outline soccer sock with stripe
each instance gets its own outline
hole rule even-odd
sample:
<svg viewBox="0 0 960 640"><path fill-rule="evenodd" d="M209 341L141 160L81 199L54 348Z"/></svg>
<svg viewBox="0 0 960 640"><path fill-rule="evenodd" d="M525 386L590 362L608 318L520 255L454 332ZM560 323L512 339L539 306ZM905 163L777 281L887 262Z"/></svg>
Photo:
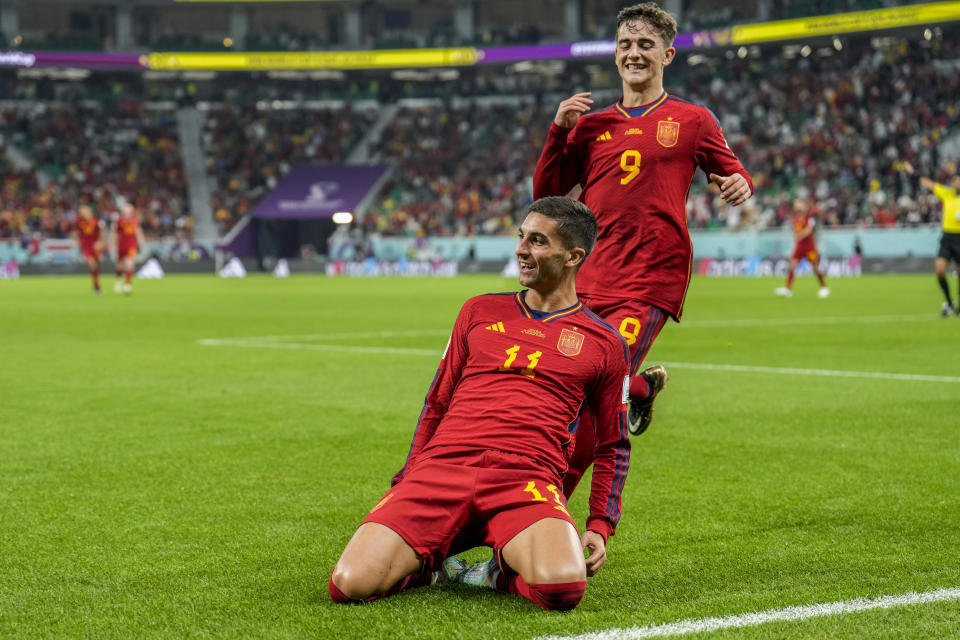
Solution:
<svg viewBox="0 0 960 640"><path fill-rule="evenodd" d="M507 576L501 573L497 589L521 596L533 602L544 609L564 611L574 609L583 598L586 586L586 580L561 583L528 584L518 575Z"/></svg>
<svg viewBox="0 0 960 640"><path fill-rule="evenodd" d="M944 294L945 298L947 302L951 307L954 306L949 289L949 287L945 276L938 276L938 282ZM958 290L958 298L960 298L960 290ZM960 289L960 285L958 285L958 289Z"/></svg>
<svg viewBox="0 0 960 640"><path fill-rule="evenodd" d="M791 269L788 274L787 280L786 283L786 287L788 290L792 289L792 285L794 280L795 274L795 270Z"/></svg>

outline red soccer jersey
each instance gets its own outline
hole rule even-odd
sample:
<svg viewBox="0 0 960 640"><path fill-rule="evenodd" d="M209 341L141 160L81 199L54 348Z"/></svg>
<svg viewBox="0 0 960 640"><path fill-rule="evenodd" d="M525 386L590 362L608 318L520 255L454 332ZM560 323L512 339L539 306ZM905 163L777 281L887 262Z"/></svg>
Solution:
<svg viewBox="0 0 960 640"><path fill-rule="evenodd" d="M578 182L583 188L580 198L596 215L600 232L595 250L577 275L577 291L587 295L638 300L660 307L679 321L692 267L692 249L686 221L686 196L697 166L707 173L722 175L743 174L753 190L752 179L727 145L718 121L709 110L664 93L651 104L626 110L619 102L603 110L582 115L572 131L552 124L534 175L534 198L567 194Z"/></svg>
<svg viewBox="0 0 960 640"><path fill-rule="evenodd" d="M96 218L85 219L77 217L76 226L82 244L92 245L100 238L101 222Z"/></svg>
<svg viewBox="0 0 960 640"><path fill-rule="evenodd" d="M128 248L137 248L137 240L136 231L138 227L138 220L137 216L133 216L126 218L119 216L116 221L116 229L118 242L118 246L121 251Z"/></svg>
<svg viewBox="0 0 960 640"><path fill-rule="evenodd" d="M393 480L397 483L416 461L452 454L497 450L526 456L556 476L558 484L567 467L580 412L585 402L590 404L597 427L597 451L594 463L588 527L605 536L612 535L620 516L622 490L628 470L630 445L626 424L629 361L627 347L618 333L579 302L570 308L548 314L530 310L522 292L478 296L467 301L461 309L436 376L426 398L406 463Z"/></svg>
<svg viewBox="0 0 960 640"><path fill-rule="evenodd" d="M815 225L815 219L813 215L806 213L793 216L793 223L796 240L796 248L806 250L816 250L814 237L812 233L801 239L797 236L808 228L812 230Z"/></svg>

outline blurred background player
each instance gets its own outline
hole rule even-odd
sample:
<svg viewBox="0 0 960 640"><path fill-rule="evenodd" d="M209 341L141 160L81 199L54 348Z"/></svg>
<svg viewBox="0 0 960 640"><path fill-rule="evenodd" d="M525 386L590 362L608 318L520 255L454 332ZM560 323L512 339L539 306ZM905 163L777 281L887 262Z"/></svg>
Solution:
<svg viewBox="0 0 960 640"><path fill-rule="evenodd" d="M85 204L78 207L77 214L76 227L80 243L81 252L89 268L95 294L101 296L102 292L99 281L99 268L101 256L104 249L103 234L103 222L94 215L92 208Z"/></svg>
<svg viewBox="0 0 960 640"><path fill-rule="evenodd" d="M131 203L125 202L121 207L119 215L114 224L111 234L111 245L114 249L116 257L116 280L114 288L115 292L120 293L130 294L132 290L132 277L139 247L146 243L139 222L135 208ZM123 275L123 281L119 280Z"/></svg>
<svg viewBox="0 0 960 640"><path fill-rule="evenodd" d="M534 173L534 198L567 194L579 184L582 189L579 197L596 215L599 227L596 255L578 274L577 288L583 302L621 333L631 349L631 370L639 372L630 379L629 431L636 435L644 432L652 418L653 399L668 378L663 366L639 369L668 316L679 322L692 268L692 248L687 226L686 195L698 166L720 189L721 198L733 206L743 203L754 192L751 178L725 141L719 122L711 111L664 92L663 69L674 60L677 23L670 14L649 2L622 9L618 14L615 62L622 81L622 100L590 114L591 92L578 93L560 103ZM569 472L564 480L564 492L569 496L594 458L591 416L582 414Z"/></svg>
<svg viewBox="0 0 960 640"><path fill-rule="evenodd" d="M942 203L942 233L938 252L935 262L935 273L945 299L941 312L941 317L948 317L952 312L960 316L960 194L960 176L954 176L950 186L938 183L927 177L919 177L920 185L931 191ZM956 305L952 299L946 277L947 268L951 260L955 263L958 275L958 301ZM913 166L908 162L904 162L904 168L911 176L915 172Z"/></svg>
<svg viewBox="0 0 960 640"><path fill-rule="evenodd" d="M819 268L820 255L817 250L814 237L814 231L816 223L815 217L809 207L809 202L798 197L792 204L793 225L795 237L795 247L790 260L788 273L785 286L775 289L775 295L789 297L793 296L792 289L797 265L804 259L809 261L818 280L820 285L818 292L819 298L825 298L829 296L830 291L826 284L825 278Z"/></svg>
<svg viewBox="0 0 960 640"><path fill-rule="evenodd" d="M629 373L628 350L620 335L577 300L575 274L594 246L598 225L585 205L564 196L535 200L521 226L516 254L523 291L474 297L463 305L424 405L407 458L389 490L356 531L331 574L329 589L332 600L342 603L373 600L409 588L457 576L465 566L448 555L480 544L493 547L497 568L488 585L526 598L546 609L573 609L581 600L589 576L606 560L606 541L619 522L622 492L629 465L630 442L626 424L626 390ZM604 495L592 495L586 530L581 538L558 487L568 462L571 434L582 406L590 404L598 418L595 484L605 490Z"/></svg>

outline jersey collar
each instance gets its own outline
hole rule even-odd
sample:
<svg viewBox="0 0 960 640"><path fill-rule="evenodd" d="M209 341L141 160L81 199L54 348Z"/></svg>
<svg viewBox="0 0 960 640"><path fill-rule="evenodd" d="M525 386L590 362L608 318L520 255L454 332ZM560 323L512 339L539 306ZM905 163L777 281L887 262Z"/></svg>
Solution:
<svg viewBox="0 0 960 640"><path fill-rule="evenodd" d="M642 117L648 115L665 103L668 97L667 91L664 91L659 97L651 103L632 108L625 108L622 104L622 98L614 106L617 111L623 116L628 119L634 117Z"/></svg>
<svg viewBox="0 0 960 640"><path fill-rule="evenodd" d="M579 300L573 305L565 309L549 312L540 311L529 308L525 301L525 290L515 293L515 300L522 314L526 318L537 320L547 323L576 314L583 309L583 304Z"/></svg>

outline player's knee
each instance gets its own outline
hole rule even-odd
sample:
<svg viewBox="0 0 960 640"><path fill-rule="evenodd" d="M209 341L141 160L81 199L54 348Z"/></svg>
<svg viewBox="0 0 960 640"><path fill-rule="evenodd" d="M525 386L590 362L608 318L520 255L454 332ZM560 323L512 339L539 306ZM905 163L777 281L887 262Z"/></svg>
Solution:
<svg viewBox="0 0 960 640"><path fill-rule="evenodd" d="M533 574L531 584L571 583L586 580L586 571L585 562L578 556L567 560L557 559L547 564L543 564L533 567Z"/></svg>
<svg viewBox="0 0 960 640"><path fill-rule="evenodd" d="M361 602L370 596L374 591L371 581L357 571L353 570L348 566L339 563L332 572L329 584L329 591L332 599L337 603Z"/></svg>
<svg viewBox="0 0 960 640"><path fill-rule="evenodd" d="M584 596L586 585L586 579L558 583L536 584L530 584L529 589L532 600L541 607L548 610L565 611L574 609L580 602Z"/></svg>

